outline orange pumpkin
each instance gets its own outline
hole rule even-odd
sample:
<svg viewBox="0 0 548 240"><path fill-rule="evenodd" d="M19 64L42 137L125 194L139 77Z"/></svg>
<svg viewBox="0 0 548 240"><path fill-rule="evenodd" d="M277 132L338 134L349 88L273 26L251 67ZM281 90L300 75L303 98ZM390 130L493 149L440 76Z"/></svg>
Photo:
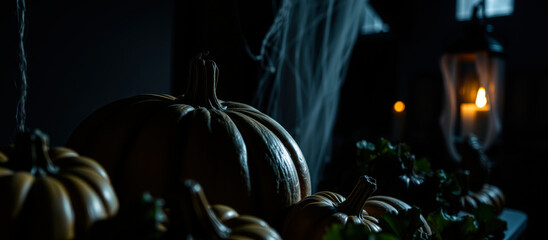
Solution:
<svg viewBox="0 0 548 240"><path fill-rule="evenodd" d="M328 191L319 192L305 198L292 207L285 221L282 233L283 239L321 239L325 234L326 229L334 224L351 225L360 225L364 226L374 233L382 230L378 223L378 219L388 212L396 214L401 210L411 208L409 205L395 198L384 196L371 196L376 189L376 180L368 176L362 176L348 197L344 198L339 194ZM425 219L421 216L424 225L421 230L431 235L431 231Z"/></svg>
<svg viewBox="0 0 548 240"><path fill-rule="evenodd" d="M309 171L304 158L297 144L286 130L274 120L250 106L241 103L217 100L216 89L219 73L215 62L195 57L191 64L189 84L186 92L183 96L157 95L140 95L112 103L98 110L81 123L69 139L67 145L96 159L106 168L121 199L148 191L155 196L165 198L169 207L170 201L166 196L173 183L186 179L195 179L203 185L209 198L212 203L229 205L242 213L263 217L276 215L280 209L298 202L301 198L310 195L311 188Z"/></svg>
<svg viewBox="0 0 548 240"><path fill-rule="evenodd" d="M106 173L102 167L90 158L84 157L67 148L48 148L48 137L39 130L35 130L17 134L15 145L0 148L0 191L4 193L0 199L0 232L3 239L71 239L81 236L86 232L93 222L114 216L118 209L118 201Z"/></svg>

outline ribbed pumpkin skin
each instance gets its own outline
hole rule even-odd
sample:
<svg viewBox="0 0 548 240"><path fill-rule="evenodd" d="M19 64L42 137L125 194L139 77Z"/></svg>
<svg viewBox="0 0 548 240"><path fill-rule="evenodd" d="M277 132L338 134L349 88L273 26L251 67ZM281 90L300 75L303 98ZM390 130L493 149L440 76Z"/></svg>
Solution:
<svg viewBox="0 0 548 240"><path fill-rule="evenodd" d="M505 197L501 190L497 187L489 184L484 184L480 190L476 191L466 191L461 198L461 204L464 211L471 212L475 209L481 204L485 204L493 207L493 208L497 214L502 212L502 211L505 206Z"/></svg>
<svg viewBox="0 0 548 240"><path fill-rule="evenodd" d="M15 158L16 152L13 145L0 148L0 189L3 193L0 198L0 227L1 239L71 239L83 235L93 222L111 217L118 212L118 201L107 175L103 168L97 163L89 158L81 156L72 150L65 148L38 148L37 154L28 154L34 156L45 154L48 162L44 165L56 170L48 173L44 167L37 172L28 171L11 168L12 162L23 160Z"/></svg>
<svg viewBox="0 0 548 240"><path fill-rule="evenodd" d="M286 221L282 235L284 239L302 239L321 240L325 234L325 230L334 224L351 225L357 225L364 226L372 232L377 232L381 230L378 224L378 219L371 216L365 211L360 215L352 215L343 213L338 210L339 205L347 199L337 193L329 192L319 192L307 197L300 202L294 208L289 214Z"/></svg>
<svg viewBox="0 0 548 240"><path fill-rule="evenodd" d="M282 232L282 238L290 240L304 239L319 240L323 239L327 228L335 224L364 226L372 232L382 231L378 220L388 213L398 214L399 211L405 210L412 207L400 200L389 196L371 196L376 189L376 184L375 179L364 175L360 179L348 197L346 198L337 193L326 191L318 192L305 198L293 206L290 211L285 220ZM421 215L421 221L424 223L420 230L430 235L432 234L431 230L426 221Z"/></svg>
<svg viewBox="0 0 548 240"><path fill-rule="evenodd" d="M150 191L152 195L165 198L171 184L184 179L193 179L200 182L212 204L223 204L231 206L240 213L253 215L263 218L273 216L278 210L297 202L302 198L309 195L311 190L308 168L299 147L289 134L277 122L250 106L240 103L217 100L213 90L213 95L204 100L191 94L180 97L165 95L140 95L112 103L95 112L78 126L66 145L97 160L104 166L111 178L121 200L128 195L135 195L144 191ZM209 68L196 75L217 76L212 72L209 61L204 63ZM198 76L196 81L201 81L204 76Z"/></svg>
<svg viewBox="0 0 548 240"><path fill-rule="evenodd" d="M285 219L282 232L282 238L290 240L306 239L317 240L321 240L325 234L327 228L335 224L364 226L374 233L382 230L378 224L378 219L370 215L364 208L366 201L376 189L376 184L374 179L366 176L362 176L350 195L346 198L337 193L326 191L318 192L305 198L293 206ZM379 205L374 206L376 209Z"/></svg>
<svg viewBox="0 0 548 240"><path fill-rule="evenodd" d="M227 206L223 205L214 205L210 207L211 210L219 220L224 225L231 229L230 235L224 239L239 240L245 240L249 239L262 240L280 240L281 238L277 232L272 228L266 222L259 218L253 216L247 215L240 215L233 209Z"/></svg>

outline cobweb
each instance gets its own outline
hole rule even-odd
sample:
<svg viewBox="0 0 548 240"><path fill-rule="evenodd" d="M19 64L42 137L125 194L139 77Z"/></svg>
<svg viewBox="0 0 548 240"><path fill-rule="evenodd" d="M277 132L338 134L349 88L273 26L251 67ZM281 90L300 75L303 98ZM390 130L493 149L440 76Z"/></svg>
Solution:
<svg viewBox="0 0 548 240"><path fill-rule="evenodd" d="M283 0L274 21L263 40L261 49L257 56L251 53L253 58L261 62L263 72L254 101L254 105L275 119L290 132L299 145L307 161L310 171L313 190L317 187L322 175L324 164L330 160L332 132L336 119L340 90L346 75L349 58L358 35L359 25L365 1L353 0Z"/></svg>

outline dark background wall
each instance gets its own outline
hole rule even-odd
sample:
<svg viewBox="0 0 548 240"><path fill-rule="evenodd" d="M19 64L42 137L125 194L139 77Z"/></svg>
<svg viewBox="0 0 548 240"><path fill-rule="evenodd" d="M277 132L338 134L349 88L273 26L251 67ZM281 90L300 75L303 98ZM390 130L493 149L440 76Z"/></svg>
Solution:
<svg viewBox="0 0 548 240"><path fill-rule="evenodd" d="M360 37L354 49L347 78L343 88L338 122L335 131L335 145L338 151L333 160L338 165L348 166L353 160L354 143L359 140L374 140L380 137L392 138L392 104L397 100L402 100L407 104L406 125L403 141L409 144L416 155L430 158L431 163L443 166L447 160L444 140L439 128L439 118L443 101L443 86L439 61L444 49L463 24L454 19L455 1L437 1L427 0L405 1L392 0L372 1L378 3L378 11L391 27L391 32ZM494 26L495 34L506 47L506 83L503 132L497 145L488 151L492 166L490 181L501 188L507 196L507 206L525 211L529 214L528 237L542 233L542 218L548 211L536 207L543 204L542 196L548 187L548 182L545 177L548 164L548 99L545 94L548 89L548 75L546 71L548 64L548 33L541 28L548 22L548 1L514 1L514 13L509 16L493 18L487 21Z"/></svg>
<svg viewBox="0 0 548 240"><path fill-rule="evenodd" d="M130 0L81 2L64 0L50 1L29 0L26 45L29 63L28 126L41 128L50 135L54 145L62 145L77 124L97 108L117 99L143 93L180 93L184 91L187 60L201 51L209 51L209 56L219 64L221 75L219 95L221 99L234 100L250 103L254 93L259 72L258 63L251 60L246 52L246 44L252 52L258 52L261 40L274 15L272 1L174 1ZM444 162L445 150L438 123L442 102L442 83L439 60L445 46L463 24L454 19L455 1L415 0L376 0L379 14L390 24L391 32L383 34L360 36L355 46L347 78L343 89L334 140L335 153L333 161L345 162L353 153L352 146L357 140L391 136L391 105L401 98L407 105L406 130L403 140L410 144L417 155L428 157L434 162ZM541 195L547 188L546 174L548 146L548 99L545 93L548 88L548 44L548 36L542 27L548 22L548 2L542 0L516 1L512 16L489 19L507 49L507 62L504 122L504 131L499 144L489 151L493 164L492 182L501 187L508 197L508 206L523 210L530 214L530 235L535 237L546 213ZM17 78L17 26L15 15L15 0L0 2L0 109L3 113L0 119L0 144L4 145L12 142L15 123L16 90L13 83Z"/></svg>
<svg viewBox="0 0 548 240"><path fill-rule="evenodd" d="M76 125L92 112L101 106L118 99L144 93L170 93L173 15L172 1L134 1L130 0L112 1L90 1L84 2L63 0L49 1L27 0L27 22L25 46L27 52L29 81L27 126L39 128L48 133L54 145L63 145ZM19 77L17 51L18 42L15 0L0 2L0 108L3 113L0 122L0 144L4 145L12 142L15 123L16 90L14 82Z"/></svg>

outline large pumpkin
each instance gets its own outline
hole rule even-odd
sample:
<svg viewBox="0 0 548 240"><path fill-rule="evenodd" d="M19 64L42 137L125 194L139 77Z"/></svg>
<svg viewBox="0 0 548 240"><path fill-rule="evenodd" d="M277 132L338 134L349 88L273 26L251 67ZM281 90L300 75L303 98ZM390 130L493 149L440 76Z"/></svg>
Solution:
<svg viewBox="0 0 548 240"><path fill-rule="evenodd" d="M219 72L214 61L195 58L191 63L189 83L186 94L179 97L167 95L140 95L112 103L98 110L79 125L70 138L67 145L98 160L106 168L121 199L146 191L157 197L164 197L174 183L187 178L196 180L202 184L212 204L225 204L233 207L240 212L261 217L273 216L281 209L297 202L303 197L310 195L311 187L308 167L298 146L288 132L274 120L250 106L241 103L217 100L216 88ZM169 207L170 200L166 199Z"/></svg>
<svg viewBox="0 0 548 240"><path fill-rule="evenodd" d="M82 236L93 222L113 216L118 211L118 201L106 173L98 163L71 150L66 148L49 148L47 144L48 140L47 136L38 130L17 134L15 145L0 148L0 189L2 193L0 199L0 231L2 239L71 239Z"/></svg>
<svg viewBox="0 0 548 240"><path fill-rule="evenodd" d="M305 198L292 207L284 223L282 233L283 239L305 239L320 240L325 234L327 228L335 224L364 226L373 232L381 231L378 221L383 215L390 212L396 214L402 210L412 208L408 204L395 198L386 196L371 196L377 188L375 179L368 176L362 176L348 197L346 198L337 193L326 191L319 192ZM421 216L423 224L422 231L431 234L431 230L425 219Z"/></svg>

